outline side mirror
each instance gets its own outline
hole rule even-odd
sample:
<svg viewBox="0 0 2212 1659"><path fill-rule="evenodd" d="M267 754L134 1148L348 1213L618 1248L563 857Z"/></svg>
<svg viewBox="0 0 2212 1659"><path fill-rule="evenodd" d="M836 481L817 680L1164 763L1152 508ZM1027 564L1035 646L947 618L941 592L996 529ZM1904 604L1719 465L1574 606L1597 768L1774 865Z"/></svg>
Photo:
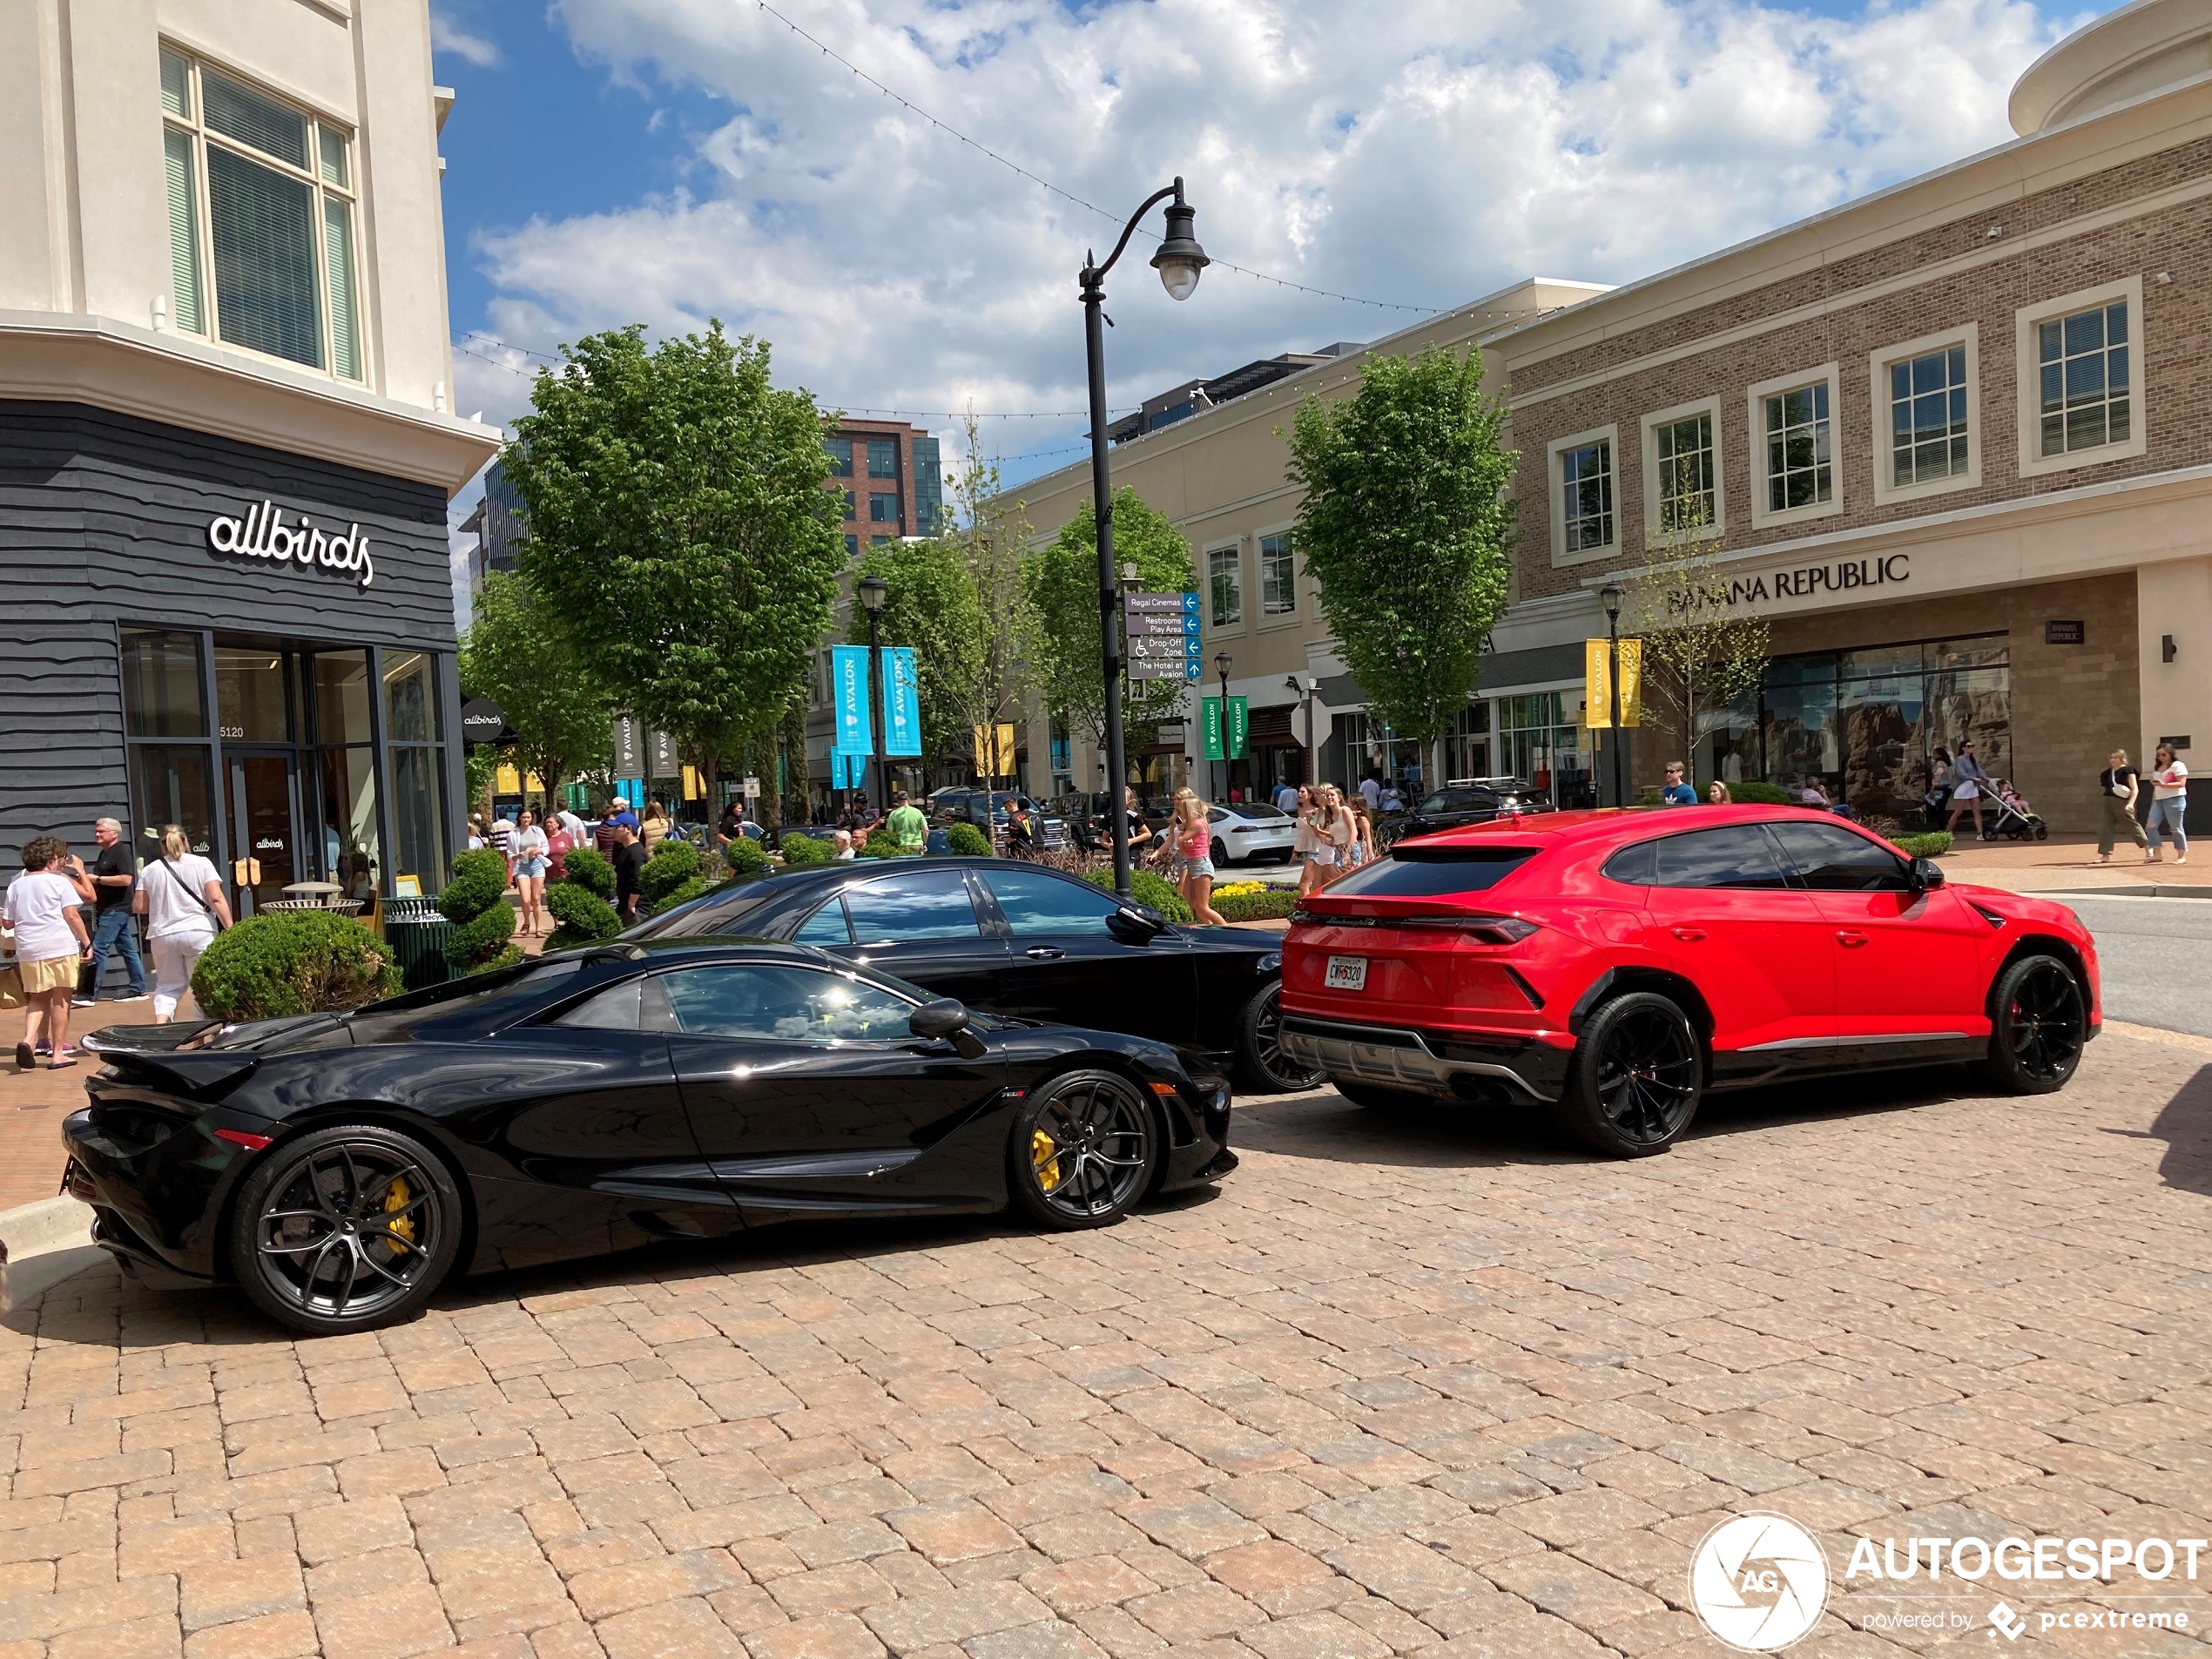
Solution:
<svg viewBox="0 0 2212 1659"><path fill-rule="evenodd" d="M1109 930L1130 942L1144 943L1167 931L1169 925L1164 916L1150 907L1131 902L1122 905L1109 920Z"/></svg>
<svg viewBox="0 0 2212 1659"><path fill-rule="evenodd" d="M915 1036L930 1041L949 1041L966 1059L981 1058L988 1048L972 1029L970 1012L956 999L942 998L919 1006L910 1014L909 1028Z"/></svg>
<svg viewBox="0 0 2212 1659"><path fill-rule="evenodd" d="M1908 878L1911 890L1919 893L1940 888L1946 885L1946 876L1939 866L1932 859L1923 857L1912 859L1909 867Z"/></svg>

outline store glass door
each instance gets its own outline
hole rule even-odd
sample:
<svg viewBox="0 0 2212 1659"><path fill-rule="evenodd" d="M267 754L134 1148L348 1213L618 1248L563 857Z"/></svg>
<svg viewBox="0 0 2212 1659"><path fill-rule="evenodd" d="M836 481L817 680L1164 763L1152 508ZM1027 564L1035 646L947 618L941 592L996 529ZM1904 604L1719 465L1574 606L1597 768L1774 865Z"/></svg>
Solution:
<svg viewBox="0 0 2212 1659"><path fill-rule="evenodd" d="M239 911L246 914L283 897L285 887L303 880L296 764L293 752L255 752L226 746L225 755L230 774L233 860L232 886L240 900Z"/></svg>

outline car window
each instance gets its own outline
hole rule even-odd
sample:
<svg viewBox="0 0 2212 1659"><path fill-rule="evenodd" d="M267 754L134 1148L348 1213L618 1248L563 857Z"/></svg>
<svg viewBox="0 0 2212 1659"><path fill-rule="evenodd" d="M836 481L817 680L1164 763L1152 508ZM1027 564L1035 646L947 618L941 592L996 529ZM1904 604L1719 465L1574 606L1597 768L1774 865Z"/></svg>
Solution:
<svg viewBox="0 0 2212 1659"><path fill-rule="evenodd" d="M1652 886L1662 887L1710 889L1785 889L1790 884L1771 842L1758 825L1737 825L1663 838L1653 844Z"/></svg>
<svg viewBox="0 0 2212 1659"><path fill-rule="evenodd" d="M764 963L725 963L679 969L658 977L672 1010L676 1029L683 1034L744 1040L801 1042L900 1040L909 1035L912 1005L873 984L830 971Z"/></svg>
<svg viewBox="0 0 2212 1659"><path fill-rule="evenodd" d="M624 1031L668 1031L675 1028L661 979L640 975L608 988L567 1010L550 1023L570 1028Z"/></svg>
<svg viewBox="0 0 2212 1659"><path fill-rule="evenodd" d="M698 937L715 934L747 933L747 915L773 894L757 890L725 895L715 894L686 904L650 920L631 931L631 936L637 939ZM748 881L745 886L752 889L756 884Z"/></svg>
<svg viewBox="0 0 2212 1659"><path fill-rule="evenodd" d="M1324 889L1325 896L1430 897L1487 890L1535 856L1539 849L1527 846L1486 846L1476 847L1397 847L1388 856L1359 867Z"/></svg>
<svg viewBox="0 0 2212 1659"><path fill-rule="evenodd" d="M829 948L848 946L853 941L841 899L833 894L826 902L813 912L793 934L796 942Z"/></svg>
<svg viewBox="0 0 2212 1659"><path fill-rule="evenodd" d="M1902 857L1847 829L1828 825L1792 822L1771 824L1768 826L1782 844L1805 887L1824 891L1909 892L1907 867Z"/></svg>
<svg viewBox="0 0 2212 1659"><path fill-rule="evenodd" d="M911 873L848 888L844 896L855 943L865 945L980 937L982 930L964 880L959 870Z"/></svg>
<svg viewBox="0 0 2212 1659"><path fill-rule="evenodd" d="M1118 900L1092 885L1034 871L991 870L984 877L1015 938L1077 935L1103 936L1109 934L1109 920L1120 907Z"/></svg>
<svg viewBox="0 0 2212 1659"><path fill-rule="evenodd" d="M1653 862L1656 841L1645 841L1621 849L1606 860L1600 873L1612 880L1630 885L1649 885L1652 882Z"/></svg>

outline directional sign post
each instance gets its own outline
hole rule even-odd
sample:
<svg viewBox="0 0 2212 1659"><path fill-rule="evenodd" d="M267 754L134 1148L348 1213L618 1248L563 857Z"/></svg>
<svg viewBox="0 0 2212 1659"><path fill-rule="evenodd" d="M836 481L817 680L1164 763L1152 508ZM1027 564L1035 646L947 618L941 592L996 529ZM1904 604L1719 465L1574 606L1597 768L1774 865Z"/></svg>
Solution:
<svg viewBox="0 0 2212 1659"><path fill-rule="evenodd" d="M1130 679L1178 679L1192 683L1203 678L1199 595L1195 592L1136 592L1124 600L1128 639L1128 672Z"/></svg>

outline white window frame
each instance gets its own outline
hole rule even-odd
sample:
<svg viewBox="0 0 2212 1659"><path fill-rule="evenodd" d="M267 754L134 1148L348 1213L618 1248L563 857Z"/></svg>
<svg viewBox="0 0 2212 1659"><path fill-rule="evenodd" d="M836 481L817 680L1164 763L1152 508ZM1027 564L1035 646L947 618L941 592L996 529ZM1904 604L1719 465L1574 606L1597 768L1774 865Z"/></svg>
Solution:
<svg viewBox="0 0 2212 1659"><path fill-rule="evenodd" d="M1304 587L1298 567L1294 535L1295 520L1262 528L1252 533L1254 587L1251 590L1258 602L1257 610L1248 610L1247 614L1257 617L1257 625L1263 630L1295 626L1305 610ZM1271 614L1266 610L1262 543L1265 538L1277 536L1292 536L1291 559L1291 608L1287 611Z"/></svg>
<svg viewBox="0 0 2212 1659"><path fill-rule="evenodd" d="M2020 473L2025 477L2090 466L2146 454L2148 427L2143 368L2143 284L2140 273L2121 280L2021 307L2016 312L2016 361ZM2126 441L2047 457L2040 454L2040 361L2036 336L2039 324L2059 317L2124 300L2129 313L2128 388L2131 436Z"/></svg>
<svg viewBox="0 0 2212 1659"><path fill-rule="evenodd" d="M1833 361L1750 386L1746 398L1747 431L1747 488L1753 529L1797 523L1838 514L1844 510L1844 477L1840 440L1843 411L1839 363ZM1770 475L1767 469L1765 402L1768 397L1824 383L1829 408L1831 500L1791 509L1773 509L1767 506Z"/></svg>
<svg viewBox="0 0 2212 1659"><path fill-rule="evenodd" d="M1984 463L1978 322L1969 321L1937 333L1876 350L1868 358L1874 496L1878 507L1979 488L1982 481ZM1896 361L1961 345L1965 347L1968 396L1966 413L1968 464L1966 472L1940 479L1902 486L1894 484L1888 370Z"/></svg>
<svg viewBox="0 0 2212 1659"><path fill-rule="evenodd" d="M1712 542L1724 535L1727 525L1726 490L1724 482L1724 451L1721 397L1716 395L1642 416L1641 423L1644 536L1647 550L1664 546L1671 535L1662 529L1659 509L1659 465L1656 435L1658 428L1704 415L1711 422L1714 509L1712 522L1682 539L1693 543Z"/></svg>
<svg viewBox="0 0 2212 1659"><path fill-rule="evenodd" d="M1230 637L1248 632L1251 612L1247 601L1248 588L1243 556L1244 536L1231 539L1216 542L1205 547L1201 553L1202 598L1204 633L1209 636ZM1213 620L1212 562L1216 554L1231 553L1236 566L1238 601L1238 617L1235 621L1217 625Z"/></svg>
<svg viewBox="0 0 2212 1659"><path fill-rule="evenodd" d="M1617 424L1608 424L1553 440L1547 445L1545 485L1553 568L1566 568L1605 561L1620 556L1622 518L1622 456ZM1601 442L1608 445L1611 462L1613 539L1593 548L1567 549L1560 457L1564 452Z"/></svg>
<svg viewBox="0 0 2212 1659"><path fill-rule="evenodd" d="M347 385L375 386L368 292L368 214L361 185L360 136L352 123L339 120L177 41L162 37L158 51L185 63L190 108L188 117L172 114L162 104L158 83L154 91L165 140L172 130L189 136L192 152L195 248L203 327L189 330L176 322L176 295L168 294L171 327L222 349ZM220 329L220 304L215 277L207 154L211 143L307 186L313 192L314 262L322 365L304 363L223 338ZM202 71L212 72L300 117L307 125L308 163L304 169L207 126ZM336 314L333 300L324 207L325 199L343 202L348 210L353 261L355 375L341 374L336 368ZM345 184L332 184L322 174L320 138L326 129L343 145Z"/></svg>

